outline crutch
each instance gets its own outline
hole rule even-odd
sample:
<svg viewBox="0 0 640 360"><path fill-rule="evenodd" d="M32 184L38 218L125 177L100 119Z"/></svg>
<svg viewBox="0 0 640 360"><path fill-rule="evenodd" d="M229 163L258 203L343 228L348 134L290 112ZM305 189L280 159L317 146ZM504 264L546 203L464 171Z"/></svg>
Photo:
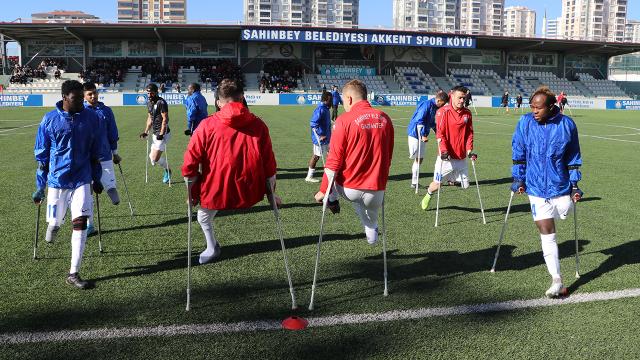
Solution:
<svg viewBox="0 0 640 360"><path fill-rule="evenodd" d="M95 193L96 201L97 216L98 232L99 252L103 254L103 249L101 239L101 221L100 212L99 197L98 193Z"/></svg>
<svg viewBox="0 0 640 360"><path fill-rule="evenodd" d="M480 193L475 164L475 160L471 159L474 176L476 184L479 201L482 215L483 224L486 224L486 220L484 210Z"/></svg>
<svg viewBox="0 0 640 360"><path fill-rule="evenodd" d="M507 209L505 216L505 218L501 231L496 251L494 258L493 264L491 269L490 272L494 273L501 245L506 228L507 224L507 220L509 215L510 209L512 202L514 194L514 193L515 192L511 191L510 197Z"/></svg>
<svg viewBox="0 0 640 360"><path fill-rule="evenodd" d="M419 183L420 169L419 170L420 165L421 145L422 141L421 136L421 132L425 125L419 124L415 127L417 128L418 148L415 160L416 161L418 162L418 173L416 181L415 194L418 194L419 187Z"/></svg>
<svg viewBox="0 0 640 360"><path fill-rule="evenodd" d="M145 183L148 183L148 168L150 160L149 156L150 146L150 139L148 135L147 137L146 147L146 151L145 158L146 156L145 171Z"/></svg>
<svg viewBox="0 0 640 360"><path fill-rule="evenodd" d="M292 310L296 310L297 306L294 289L292 284L292 280L289 268L287 254L284 241L281 221L278 206L276 202L273 185L268 178L266 182L267 196L269 201L272 205L276 222L277 230L281 245L285 267L286 272L291 296L292 306Z"/></svg>
<svg viewBox="0 0 640 360"><path fill-rule="evenodd" d="M185 182L187 190L187 213L188 223L187 241L188 245L187 262L187 272L186 311L190 311L191 289L191 264L192 244L191 240L192 232L192 210L191 187L192 183L187 176L183 178Z"/></svg>
<svg viewBox="0 0 640 360"><path fill-rule="evenodd" d="M37 261L37 250L39 234L40 217L41 211L41 202L37 204L36 217L36 224L34 241L33 250L33 259Z"/></svg>
<svg viewBox="0 0 640 360"><path fill-rule="evenodd" d="M321 218L319 239L318 241L316 255L315 266L313 280L311 291L311 297L309 306L309 310L314 310L314 301L318 270L319 264L320 254L320 250L323 236L324 226L324 222L328 201L333 186L334 180L334 175L327 174L328 178L328 183L327 192L323 200L322 213Z"/></svg>
<svg viewBox="0 0 640 360"><path fill-rule="evenodd" d="M125 190L127 197L130 210L131 217L133 218L134 214L134 209L133 211L131 200L130 202L130 197L127 186L125 177L122 170L120 163L116 164L118 165L119 171L123 180L123 185L124 183Z"/></svg>
<svg viewBox="0 0 640 360"><path fill-rule="evenodd" d="M165 152L164 150L166 165L167 163L167 170L169 175L169 179L168 184L170 188L172 185L171 177L171 173L169 164L168 155L168 147L166 143L165 144Z"/></svg>
<svg viewBox="0 0 640 360"><path fill-rule="evenodd" d="M439 146L439 142L438 145L438 153L439 153L438 157L440 160L440 165L439 172L436 176L436 180L439 181L439 184L437 196L436 209L435 223L434 227L437 227L438 225L439 208L440 194L443 188L442 186L442 182L443 178L442 173L443 164L444 160L442 160Z"/></svg>
<svg viewBox="0 0 640 360"><path fill-rule="evenodd" d="M577 232L577 201L573 204L574 229L575 247L575 255L576 271L575 276L576 278L580 278L579 265L579 246Z"/></svg>
<svg viewBox="0 0 640 360"><path fill-rule="evenodd" d="M384 274L384 287L383 296L388 296L388 278L387 263L386 240L385 214L385 201L383 196L382 209L382 214L381 212L382 220L382 229L383 251Z"/></svg>
<svg viewBox="0 0 640 360"><path fill-rule="evenodd" d="M323 166L323 169L325 165L323 151L320 138L319 137L319 136L314 128L312 128L312 131L315 137L317 142L320 149L321 158Z"/></svg>

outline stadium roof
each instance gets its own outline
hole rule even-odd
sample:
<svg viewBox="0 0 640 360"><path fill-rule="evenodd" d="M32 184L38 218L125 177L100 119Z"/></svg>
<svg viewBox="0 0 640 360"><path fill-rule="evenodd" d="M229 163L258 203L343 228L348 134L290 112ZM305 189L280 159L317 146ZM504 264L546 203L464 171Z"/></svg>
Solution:
<svg viewBox="0 0 640 360"><path fill-rule="evenodd" d="M22 41L29 39L83 40L104 39L161 39L165 41L190 40L240 40L241 29L245 28L241 25L209 25L187 24L129 24L125 23L113 24L100 23L82 24L72 23L66 24L4 23L0 22L0 33L13 40ZM477 35L477 49L498 49L510 51L523 51L530 50L572 53L586 53L613 56L640 51L640 43L612 43L589 41L555 39L523 38ZM413 32L390 30L383 30L388 33L423 35L430 34L423 32ZM357 29L361 30L380 30L378 29ZM340 29L347 32L353 29Z"/></svg>

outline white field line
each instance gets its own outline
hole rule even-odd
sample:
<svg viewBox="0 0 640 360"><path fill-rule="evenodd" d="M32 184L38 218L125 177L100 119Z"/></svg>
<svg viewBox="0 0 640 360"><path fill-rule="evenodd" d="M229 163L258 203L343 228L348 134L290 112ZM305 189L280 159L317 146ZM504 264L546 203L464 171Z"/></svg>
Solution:
<svg viewBox="0 0 640 360"><path fill-rule="evenodd" d="M4 133L17 130L19 129L31 127L40 125L40 123L35 123L37 124L32 124L23 126L10 129L8 129L0 130L0 133Z"/></svg>
<svg viewBox="0 0 640 360"><path fill-rule="evenodd" d="M424 308L405 310L397 310L379 313L347 314L308 318L309 326L315 328L320 327L421 319L439 317L500 312L602 301L640 297L640 288L624 290L576 294L564 299L549 299L545 298L525 300L515 300L502 302L474 304L446 307ZM123 338L160 337L265 331L281 330L281 321L271 320L262 321L247 321L234 323L218 323L125 328L105 328L89 330L68 330L45 332L34 332L0 333L0 344L17 344L89 340L99 340Z"/></svg>

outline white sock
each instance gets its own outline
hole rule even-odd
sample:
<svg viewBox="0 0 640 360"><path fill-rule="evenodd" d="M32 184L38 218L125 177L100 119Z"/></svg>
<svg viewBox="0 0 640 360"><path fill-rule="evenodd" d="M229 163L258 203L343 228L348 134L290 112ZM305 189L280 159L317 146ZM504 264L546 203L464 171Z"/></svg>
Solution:
<svg viewBox="0 0 640 360"><path fill-rule="evenodd" d="M412 165L412 184L416 184L418 183L419 175L419 163L418 163L414 161Z"/></svg>
<svg viewBox="0 0 640 360"><path fill-rule="evenodd" d="M372 228L367 226L365 226L365 232L368 244L374 244L377 242L378 238L378 233L376 228Z"/></svg>
<svg viewBox="0 0 640 360"><path fill-rule="evenodd" d="M314 168L308 168L308 171L307 178L313 178L315 170Z"/></svg>
<svg viewBox="0 0 640 360"><path fill-rule="evenodd" d="M71 258L71 265L69 273L71 274L79 272L87 236L87 231L85 230L80 231L76 230L72 230L71 245L72 249Z"/></svg>
<svg viewBox="0 0 640 360"><path fill-rule="evenodd" d="M203 231L205 237L207 249L201 255L208 256L213 255L214 250L217 243L214 232L213 225L213 220L218 210L213 210L200 208L197 213L198 221Z"/></svg>
<svg viewBox="0 0 640 360"><path fill-rule="evenodd" d="M555 279L561 278L560 271L560 267L559 254L558 247L556 241L556 234L555 233L551 234L545 235L542 234L540 235L543 255L549 274Z"/></svg>

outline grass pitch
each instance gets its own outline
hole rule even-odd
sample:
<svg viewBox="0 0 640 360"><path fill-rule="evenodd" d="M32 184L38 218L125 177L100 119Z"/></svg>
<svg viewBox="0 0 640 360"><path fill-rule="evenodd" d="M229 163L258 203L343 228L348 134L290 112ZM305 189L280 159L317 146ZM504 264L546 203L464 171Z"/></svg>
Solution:
<svg viewBox="0 0 640 360"><path fill-rule="evenodd" d="M37 261L31 260L36 209L29 198L34 188L35 165L32 152L36 128L46 109L0 109L0 167L4 183L0 190L1 241L0 335L28 332L202 324L283 319L293 313L303 317L370 313L540 298L550 283L526 197L515 196L496 274L488 273L509 197L512 134L519 115L496 115L495 109L481 109L474 119L477 171L488 224L482 225L475 185L466 190L445 186L441 195L440 226L434 229L435 200L427 212L418 208L424 189L417 196L409 186L411 161L407 158L406 126L414 109L408 107L382 108L394 119L396 144L386 199L390 296L383 298L381 245L369 247L353 208L345 201L340 215L327 215L316 299L316 310L307 312L321 209L312 199L319 186L303 181L311 151L308 123L313 107L250 107L268 123L278 164L278 192L285 204L281 214L299 309L292 313L279 242L272 212L266 200L247 211L220 212L213 223L223 250L219 262L192 268L192 311L185 313L186 262L186 191L178 172L188 138L182 135L185 122L184 107L170 108L172 139L168 147L169 162L174 170L174 187L162 185L162 170L150 168L150 183L144 184L145 142L138 139L146 118L144 107L114 108L120 134L119 150L135 213L131 219L120 174L116 174L122 202L117 208L101 195L104 254L98 253L97 236L89 237L80 275L96 282L96 289L82 292L63 284L70 260L70 223L64 224L54 245L48 245L40 238ZM303 332L271 331L40 343L13 345L0 342L0 358L232 358L523 358L633 358L639 355L640 298L627 299L515 311L315 328ZM640 225L637 220L640 200L635 184L640 170L640 126L637 112L573 110L581 141L584 200L578 204L582 278L574 280L573 219L557 224L562 269L566 284L574 294L640 288ZM436 150L433 142L428 142L426 159L421 168L421 185L431 181ZM204 245L202 231L194 221L194 264Z"/></svg>

